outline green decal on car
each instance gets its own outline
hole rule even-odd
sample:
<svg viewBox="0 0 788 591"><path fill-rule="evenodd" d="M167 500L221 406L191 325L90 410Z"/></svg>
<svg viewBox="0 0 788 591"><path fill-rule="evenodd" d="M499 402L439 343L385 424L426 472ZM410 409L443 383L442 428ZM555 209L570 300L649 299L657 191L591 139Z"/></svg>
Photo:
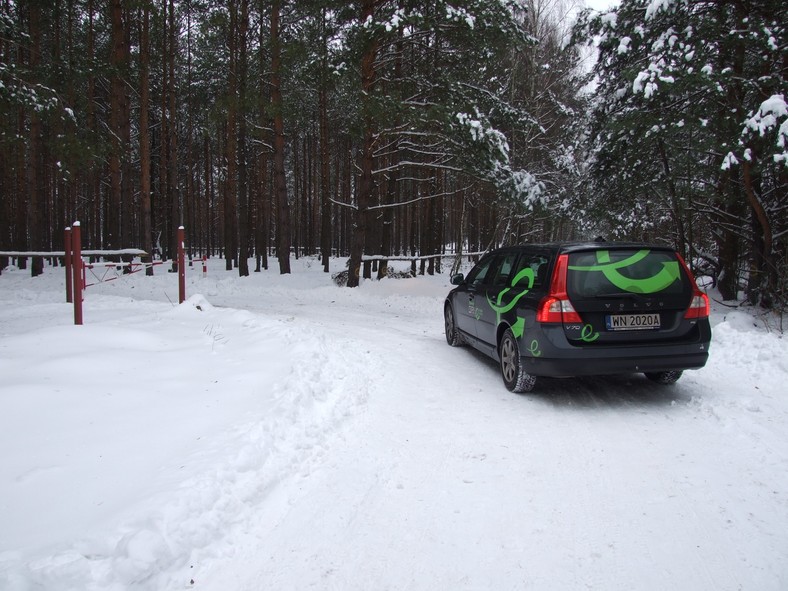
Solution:
<svg viewBox="0 0 788 591"><path fill-rule="evenodd" d="M594 331L592 325L586 323L582 329L580 338L585 342L590 343L595 341L599 338L600 334Z"/></svg>
<svg viewBox="0 0 788 591"><path fill-rule="evenodd" d="M487 301L492 310L496 313L496 324L500 324L501 315L513 309L516 305L518 301L532 289L535 281L535 275L533 269L527 268L517 273L513 278L509 286L500 291L497 295L495 304L488 296ZM506 305L502 305L505 294L515 287L524 279L527 281L527 286ZM525 320L519 317L512 327L513 336L519 339L524 332Z"/></svg>
<svg viewBox="0 0 788 591"><path fill-rule="evenodd" d="M542 352L540 351L538 341L535 339L531 341L529 351L530 352L532 356L537 357L541 356Z"/></svg>
<svg viewBox="0 0 788 591"><path fill-rule="evenodd" d="M630 293L647 294L657 293L667 288L680 278L680 270L678 261L668 261L662 263L662 269L652 276L642 279L634 279L623 276L618 269L626 268L639 262L649 255L650 250L644 249L627 258L617 262L610 262L610 252L606 250L600 250L596 252L597 262L600 264L587 266L570 265L569 269L574 271L591 272L602 272L610 283L622 290Z"/></svg>
<svg viewBox="0 0 788 591"><path fill-rule="evenodd" d="M488 296L487 301L491 308L499 315L507 312L514 308L518 301L533 287L535 279L534 271L528 268L521 271L512 279L510 287L506 287L497 294L497 301L495 304ZM501 305L504 295L517 285L524 278L528 280L528 285L523 291L513 298L512 301L505 305Z"/></svg>
<svg viewBox="0 0 788 591"><path fill-rule="evenodd" d="M518 339L523 335L525 326L525 319L519 316L516 321L511 328L513 335Z"/></svg>

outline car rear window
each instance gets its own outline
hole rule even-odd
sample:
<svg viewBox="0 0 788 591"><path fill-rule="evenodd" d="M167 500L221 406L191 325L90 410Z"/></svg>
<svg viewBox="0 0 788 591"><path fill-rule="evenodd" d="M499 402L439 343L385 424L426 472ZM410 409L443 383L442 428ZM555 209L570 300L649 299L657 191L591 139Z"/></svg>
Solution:
<svg viewBox="0 0 788 591"><path fill-rule="evenodd" d="M622 293L672 295L682 295L687 292L688 284L683 278L682 268L675 254L669 251L642 249L603 249L585 252L570 253L567 280L567 288L570 298L592 298L618 295Z"/></svg>

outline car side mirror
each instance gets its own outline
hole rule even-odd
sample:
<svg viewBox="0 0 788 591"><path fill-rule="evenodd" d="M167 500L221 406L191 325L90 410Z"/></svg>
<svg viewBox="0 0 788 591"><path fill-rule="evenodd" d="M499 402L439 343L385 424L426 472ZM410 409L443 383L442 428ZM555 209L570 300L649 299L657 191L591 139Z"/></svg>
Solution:
<svg viewBox="0 0 788 591"><path fill-rule="evenodd" d="M465 279L463 273L458 273L460 274L453 275L450 279L450 283L453 285L460 285L465 282L464 281Z"/></svg>

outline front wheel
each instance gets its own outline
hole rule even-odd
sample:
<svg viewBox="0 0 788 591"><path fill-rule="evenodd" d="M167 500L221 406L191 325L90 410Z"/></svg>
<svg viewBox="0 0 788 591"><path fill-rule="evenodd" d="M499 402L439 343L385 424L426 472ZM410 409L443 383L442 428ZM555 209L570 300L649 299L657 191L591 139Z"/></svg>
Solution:
<svg viewBox="0 0 788 591"><path fill-rule="evenodd" d="M447 303L444 309L445 332L447 343L451 346L458 346L463 344L462 338L459 333L455 321L452 306Z"/></svg>
<svg viewBox="0 0 788 591"><path fill-rule="evenodd" d="M521 359L517 342L511 330L507 329L502 338L499 347L501 372L504 383L508 390L512 392L519 393L529 392L533 390L536 380L535 376L530 375L524 370Z"/></svg>
<svg viewBox="0 0 788 591"><path fill-rule="evenodd" d="M675 384L682 375L683 372L678 370L670 370L672 371L654 372L646 372L645 375L649 380L662 385L670 385Z"/></svg>

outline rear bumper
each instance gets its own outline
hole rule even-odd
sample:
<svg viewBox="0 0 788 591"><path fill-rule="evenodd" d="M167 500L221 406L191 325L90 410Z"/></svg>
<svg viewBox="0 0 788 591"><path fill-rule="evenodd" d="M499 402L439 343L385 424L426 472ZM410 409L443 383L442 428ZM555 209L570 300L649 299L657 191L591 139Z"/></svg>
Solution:
<svg viewBox="0 0 788 591"><path fill-rule="evenodd" d="M568 343L562 326L536 325L521 345L521 361L527 372L535 376L562 377L635 373L698 369L704 367L708 359L711 331L708 321L700 321L689 335L691 340L683 342L651 342L623 344L609 344L598 342L579 346Z"/></svg>
<svg viewBox="0 0 788 591"><path fill-rule="evenodd" d="M640 355L619 357L609 352L606 356L563 359L523 356L522 361L523 365L527 372L536 376L559 377L568 377L594 375L602 375L696 369L702 368L706 364L708 357L708 352L658 355L650 354L641 351Z"/></svg>

